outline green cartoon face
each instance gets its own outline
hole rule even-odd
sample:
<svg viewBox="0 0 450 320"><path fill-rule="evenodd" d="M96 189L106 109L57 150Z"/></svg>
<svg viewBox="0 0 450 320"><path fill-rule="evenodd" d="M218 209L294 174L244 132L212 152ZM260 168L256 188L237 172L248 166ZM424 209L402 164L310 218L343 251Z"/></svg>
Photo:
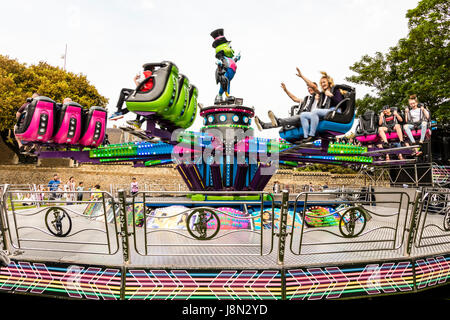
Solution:
<svg viewBox="0 0 450 320"><path fill-rule="evenodd" d="M234 56L234 51L231 46L229 41L228 43L224 43L216 47L216 54L220 52L221 51L223 51L225 56L231 58Z"/></svg>

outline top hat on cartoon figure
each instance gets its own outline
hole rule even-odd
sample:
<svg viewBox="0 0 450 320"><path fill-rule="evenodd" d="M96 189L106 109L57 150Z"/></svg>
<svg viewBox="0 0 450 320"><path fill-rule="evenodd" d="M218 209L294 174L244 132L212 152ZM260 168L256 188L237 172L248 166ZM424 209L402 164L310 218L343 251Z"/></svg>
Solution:
<svg viewBox="0 0 450 320"><path fill-rule="evenodd" d="M224 30L225 29L222 28L212 31L210 35L213 37L214 41L212 45L213 48L215 48L219 45L230 42L225 38L224 34Z"/></svg>
<svg viewBox="0 0 450 320"><path fill-rule="evenodd" d="M216 49L216 57L218 57L222 54L228 57L233 57L234 53L234 52L230 45L231 41L228 41L224 35L224 30L225 29L221 28L215 30L210 34L214 40L212 44L212 47Z"/></svg>

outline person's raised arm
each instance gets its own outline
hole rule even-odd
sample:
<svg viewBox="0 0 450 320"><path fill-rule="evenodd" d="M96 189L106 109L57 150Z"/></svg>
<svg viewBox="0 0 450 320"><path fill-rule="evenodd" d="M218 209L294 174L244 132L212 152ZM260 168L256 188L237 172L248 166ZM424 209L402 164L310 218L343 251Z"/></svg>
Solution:
<svg viewBox="0 0 450 320"><path fill-rule="evenodd" d="M297 103L301 103L303 100L299 98L294 95L288 90L287 89L284 83L281 83L281 86L282 88L285 92L293 101Z"/></svg>
<svg viewBox="0 0 450 320"><path fill-rule="evenodd" d="M315 92L319 94L320 92L316 84L315 84L311 81L305 77L304 76L301 72L299 68L297 67L296 66L297 73L296 75L304 80L307 85L312 88Z"/></svg>
<svg viewBox="0 0 450 320"><path fill-rule="evenodd" d="M133 78L135 79L133 79L137 87L138 85L139 87L140 82L139 81L140 75L138 74Z"/></svg>

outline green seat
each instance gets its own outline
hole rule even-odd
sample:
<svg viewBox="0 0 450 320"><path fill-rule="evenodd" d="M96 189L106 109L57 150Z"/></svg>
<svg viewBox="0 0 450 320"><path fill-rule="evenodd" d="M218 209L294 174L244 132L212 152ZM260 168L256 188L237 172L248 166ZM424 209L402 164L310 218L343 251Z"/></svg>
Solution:
<svg viewBox="0 0 450 320"><path fill-rule="evenodd" d="M126 105L128 110L134 112L154 112L162 117L165 112L175 104L178 94L178 69L176 65L169 61L165 61L160 63L149 63L143 65L144 71L151 70L152 72L153 86L151 90L144 92L139 89L143 87L144 83L143 81L130 96L126 99Z"/></svg>
<svg viewBox="0 0 450 320"><path fill-rule="evenodd" d="M187 128L191 126L193 123L195 119L197 112L197 105L198 89L193 85L192 84L189 90L189 103L185 112L183 112L178 121L175 122L176 125L183 128Z"/></svg>
<svg viewBox="0 0 450 320"><path fill-rule="evenodd" d="M187 77L181 74L178 80L178 95L175 102L172 106L165 109L163 114L163 118L172 122L175 123L181 116L185 112L189 105L189 81Z"/></svg>

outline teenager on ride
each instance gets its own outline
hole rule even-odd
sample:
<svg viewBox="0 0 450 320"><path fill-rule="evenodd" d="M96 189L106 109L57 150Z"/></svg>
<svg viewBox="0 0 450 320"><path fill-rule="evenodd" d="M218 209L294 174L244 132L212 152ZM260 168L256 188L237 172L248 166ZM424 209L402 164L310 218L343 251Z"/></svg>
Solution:
<svg viewBox="0 0 450 320"><path fill-rule="evenodd" d="M302 112L300 115L300 121L302 125L304 136L304 140L301 142L310 142L315 140L316 130L319 124L319 121L324 118L327 114L335 109L339 102L343 100L344 98L340 90L335 86L334 81L326 72L321 72L322 76L319 82L322 91L319 91L317 84L316 84L305 77L301 72L299 68L297 68L297 76L303 79L307 85L313 89L316 94L320 95L319 104L318 102L317 108L309 112ZM269 116L274 126L283 126L283 121L279 121L280 119L276 118L273 112L269 111Z"/></svg>
<svg viewBox="0 0 450 320"><path fill-rule="evenodd" d="M418 100L416 96L417 95L413 95L409 98L408 102L411 109L405 108L405 119L406 125L405 123L403 127L407 136L412 144L416 143L411 131L416 125L420 125L421 133L419 144L423 144L428 127L429 113L421 103L419 107L419 103ZM416 149L416 155L421 153Z"/></svg>
<svg viewBox="0 0 450 320"><path fill-rule="evenodd" d="M389 130L395 130L398 136L400 143L404 145L403 137L403 133L399 122L402 122L403 120L399 113L395 109L392 113L391 107L387 105L382 108L382 111L379 117L379 134L383 142L383 147L389 147L389 144L387 140L386 133Z"/></svg>
<svg viewBox="0 0 450 320"><path fill-rule="evenodd" d="M387 140L386 133L391 130L395 130L398 136L401 145L404 146L405 144L403 138L403 134L400 123L398 122L402 122L403 120L399 113L395 109L392 113L391 107L387 105L382 108L382 111L379 117L379 127L378 131L379 135L383 142L383 144L378 146L381 147L388 148L389 144ZM399 153L399 159L403 161L403 156ZM386 155L386 160L390 160L389 155Z"/></svg>
<svg viewBox="0 0 450 320"><path fill-rule="evenodd" d="M301 115L301 113L314 110L318 106L320 95L316 94L313 88L307 85L307 89L309 94L302 99L297 97L289 91L284 83L280 83L283 90L293 101L298 104L291 108L291 116ZM276 127L271 123L265 123L260 120L256 115L255 118L255 123L258 129L261 131L264 129L270 129ZM289 118L283 119L277 119L282 123L286 123ZM313 82L316 86L317 86L317 83Z"/></svg>
<svg viewBox="0 0 450 320"><path fill-rule="evenodd" d="M121 118L130 111L126 108L123 108L123 105L127 98L131 95L134 90L127 88L123 88L120 93L120 95L116 106L117 110L116 112L112 114L109 118L111 120L117 120ZM148 77L152 75L153 70L147 70L142 73L142 75L138 74L134 77L134 81L137 88L145 79L149 78L144 85L141 89L141 91L149 91L153 86L153 79ZM141 119L141 115L138 114L135 120L131 120L127 121L127 123L136 127L136 128L140 128L142 123Z"/></svg>

